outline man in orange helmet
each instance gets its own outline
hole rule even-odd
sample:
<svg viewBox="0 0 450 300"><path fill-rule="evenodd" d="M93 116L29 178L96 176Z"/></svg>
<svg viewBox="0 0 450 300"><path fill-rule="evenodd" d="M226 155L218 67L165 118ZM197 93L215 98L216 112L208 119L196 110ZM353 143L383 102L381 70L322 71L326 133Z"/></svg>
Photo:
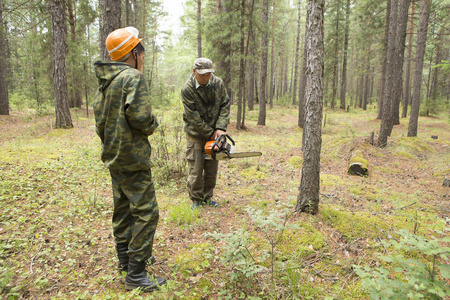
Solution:
<svg viewBox="0 0 450 300"><path fill-rule="evenodd" d="M127 27L118 29L109 34L106 40L106 46L112 61L107 62L99 61L95 62L95 70L99 85L94 106L96 129L102 143L101 159L109 170L112 180L114 207L112 220L113 230L119 262L119 273L126 272L125 287L129 290L137 288L141 288L146 291L151 291L166 283L166 279L160 278L150 279L146 270L147 261L152 259L153 241L159 217L159 212L152 180L150 156L151 148L148 138L158 126L158 122L152 112L149 95L144 76L140 71L144 62L144 48L138 37L139 31L133 27Z"/></svg>

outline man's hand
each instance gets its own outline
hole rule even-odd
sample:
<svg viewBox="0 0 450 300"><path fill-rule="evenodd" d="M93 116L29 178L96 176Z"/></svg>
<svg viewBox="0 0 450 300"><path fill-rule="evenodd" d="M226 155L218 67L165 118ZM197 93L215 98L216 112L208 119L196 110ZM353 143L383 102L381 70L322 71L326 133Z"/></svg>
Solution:
<svg viewBox="0 0 450 300"><path fill-rule="evenodd" d="M225 131L218 129L217 130L216 129L211 137L211 140L216 140L216 138L222 135L225 135L226 133Z"/></svg>

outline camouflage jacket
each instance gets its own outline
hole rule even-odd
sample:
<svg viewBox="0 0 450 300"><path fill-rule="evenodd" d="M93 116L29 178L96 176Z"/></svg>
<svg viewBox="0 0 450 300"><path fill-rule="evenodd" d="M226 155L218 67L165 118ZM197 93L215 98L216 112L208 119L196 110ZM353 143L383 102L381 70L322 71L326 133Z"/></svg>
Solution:
<svg viewBox="0 0 450 300"><path fill-rule="evenodd" d="M209 139L216 129L227 130L227 126L229 122L230 106L230 100L222 80L212 74L208 85L199 87L197 90L195 77L192 74L182 88L181 92L184 108L183 119L185 123L184 129L186 133L199 138Z"/></svg>
<svg viewBox="0 0 450 300"><path fill-rule="evenodd" d="M96 61L95 66L95 72L98 79L99 86L93 106L95 115L96 130L102 142L102 151L101 158L105 165L110 169L122 171L129 171L146 170L151 168L150 156L151 148L148 138L158 126L158 122L152 112L147 86L143 74L128 64L116 62L108 62Z"/></svg>

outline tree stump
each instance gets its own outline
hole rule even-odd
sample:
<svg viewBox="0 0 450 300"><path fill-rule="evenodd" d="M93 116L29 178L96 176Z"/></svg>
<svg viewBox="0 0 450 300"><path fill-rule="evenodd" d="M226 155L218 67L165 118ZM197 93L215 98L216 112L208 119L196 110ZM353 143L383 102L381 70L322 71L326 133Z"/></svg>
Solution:
<svg viewBox="0 0 450 300"><path fill-rule="evenodd" d="M445 177L443 182L443 186L450 187L450 179Z"/></svg>
<svg viewBox="0 0 450 300"><path fill-rule="evenodd" d="M350 175L367 176L368 174L368 163L366 159L364 157L361 151L357 150L352 154L352 156L349 162L348 173Z"/></svg>

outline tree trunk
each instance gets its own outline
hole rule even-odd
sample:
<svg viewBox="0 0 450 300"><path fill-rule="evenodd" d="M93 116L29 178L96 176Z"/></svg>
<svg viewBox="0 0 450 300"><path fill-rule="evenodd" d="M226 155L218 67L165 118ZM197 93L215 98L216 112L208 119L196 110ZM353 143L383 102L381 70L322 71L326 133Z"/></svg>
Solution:
<svg viewBox="0 0 450 300"><path fill-rule="evenodd" d="M243 105L244 100L245 76L245 35L244 31L245 13L245 0L241 0L240 31L241 36L240 43L240 49L239 78L238 101L237 120L236 125L236 129L240 131L241 127L242 109L245 104Z"/></svg>
<svg viewBox="0 0 450 300"><path fill-rule="evenodd" d="M384 96L382 108L382 119L380 127L378 142L378 147L385 147L387 144L387 139L391 132L392 115L393 89L394 58L395 54L395 40L397 29L398 0L391 0L391 6L389 24L389 33L387 50L386 61L386 74L385 81Z"/></svg>
<svg viewBox="0 0 450 300"><path fill-rule="evenodd" d="M53 77L55 97L55 111L56 119L55 128L73 128L68 102L67 82L66 73L65 57L66 51L65 11L63 0L52 0L50 4L52 20L53 50L54 72Z"/></svg>
<svg viewBox="0 0 450 300"><path fill-rule="evenodd" d="M306 18L304 43L302 68L300 76L299 91L299 105L298 112L299 110L298 119L298 125L301 129L302 128L304 127L305 119L305 92L307 80L306 72L307 64L307 56L308 54L306 41L308 37L308 20L309 16L307 13Z"/></svg>
<svg viewBox="0 0 450 300"><path fill-rule="evenodd" d="M110 60L108 52L106 48L105 42L108 35L113 31L121 27L121 1L117 0L100 0L101 15L100 17L101 21L100 32L100 55L104 61Z"/></svg>
<svg viewBox="0 0 450 300"><path fill-rule="evenodd" d="M248 47L248 65L247 63L248 71L248 98L247 102L248 108L251 112L254 108L255 90L255 83L256 63L254 60L255 55L254 52L254 34L253 32L249 32L248 41L247 43Z"/></svg>
<svg viewBox="0 0 450 300"><path fill-rule="evenodd" d="M367 47L367 52L366 65L364 79L364 87L363 100L362 107L365 112L367 109L368 98L370 91L370 80L369 78L371 70L370 65L371 50L370 45L370 43Z"/></svg>
<svg viewBox="0 0 450 300"><path fill-rule="evenodd" d="M4 24L2 15L3 7L3 0L0 0L0 115L9 115L9 103L8 86L6 78L7 74L6 49L6 33L3 27Z"/></svg>
<svg viewBox="0 0 450 300"><path fill-rule="evenodd" d="M331 108L334 109L336 105L336 99L338 83L339 79L338 80L339 67L338 69L339 59L339 34L340 12L340 5L341 0L338 0L338 6L336 12L337 13L336 17L335 28L335 34L334 38L335 42L334 47L333 73L332 87L332 91Z"/></svg>
<svg viewBox="0 0 450 300"><path fill-rule="evenodd" d="M308 52L307 72L306 103L306 112L304 134L305 146L303 150L303 161L301 181L295 211L300 212L305 212L311 214L317 214L319 207L320 181L320 156L322 140L321 137L322 112L323 108L323 79L324 63L323 59L324 47L323 43L324 37L323 19L324 13L324 0L309 0L307 12L309 16L307 25L308 31L308 38L306 41Z"/></svg>
<svg viewBox="0 0 450 300"><path fill-rule="evenodd" d="M390 20L391 2L390 0L387 0L387 7L385 23L386 23L385 27L385 31L383 47L383 59L384 59L382 67L382 72L380 82L380 92L378 98L378 112L377 119L382 119L383 109L384 100L385 96L385 89L386 75L387 51L389 35Z"/></svg>
<svg viewBox="0 0 450 300"><path fill-rule="evenodd" d="M420 96L422 77L423 65L427 36L428 22L429 12L429 8L431 0L421 0L420 10L419 17L419 25L418 30L416 52L414 72L413 87L412 99L411 108L410 119L408 129L408 137L417 137L418 120L420 105Z"/></svg>
<svg viewBox="0 0 450 300"><path fill-rule="evenodd" d="M261 70L260 74L261 74L260 84L259 89L260 87L259 107L260 107L258 120L257 125L265 125L266 115L266 87L267 73L268 51L268 34L266 28L267 28L269 7L268 0L263 0L263 13L262 18L263 26L265 29L262 34L261 47L262 54L261 55Z"/></svg>
<svg viewBox="0 0 450 300"><path fill-rule="evenodd" d="M391 118L393 122L391 126L400 124L399 115L399 110L400 102L402 95L402 82L403 72L404 58L405 46L406 34L408 19L408 12L411 0L401 0L399 9L398 22L395 45L394 71L393 86L393 106Z"/></svg>
<svg viewBox="0 0 450 300"><path fill-rule="evenodd" d="M347 86L346 88L347 82L347 64L348 48L349 32L349 28L350 4L350 0L347 0L346 9L346 20L344 38L344 45L342 71L342 76L340 90L340 109L344 109L345 111L346 99L346 92Z"/></svg>
<svg viewBox="0 0 450 300"><path fill-rule="evenodd" d="M198 57L201 58L202 56L202 34L201 15L201 10L202 12L201 4L202 4L201 0L197 0L197 47Z"/></svg>
<svg viewBox="0 0 450 300"><path fill-rule="evenodd" d="M74 107L81 108L82 102L82 95L81 86L78 84L83 81L80 75L80 72L77 71L78 67L77 64L80 62L75 61L75 57L78 53L72 53L72 59L69 60L70 72L71 77L70 84L71 96L69 102L69 107ZM76 31L76 1L72 0L68 0L67 5L69 16L69 22L72 42L75 44L77 40ZM78 49L74 50L78 52Z"/></svg>
<svg viewBox="0 0 450 300"><path fill-rule="evenodd" d="M269 103L271 110L273 107L273 102L275 86L275 74L276 70L274 66L275 60L275 46L274 48L275 40L275 16L276 0L273 0L272 17L272 38L271 53L271 57L270 78L270 83L269 87L270 91L269 94L270 100L269 98Z"/></svg>
<svg viewBox="0 0 450 300"><path fill-rule="evenodd" d="M407 111L410 100L410 94L411 92L410 87L411 65L412 44L413 36L414 20L415 6L415 2L411 0L411 12L409 24L408 50L406 61L405 80L404 80L402 104L403 104L402 117L403 118L407 117Z"/></svg>

